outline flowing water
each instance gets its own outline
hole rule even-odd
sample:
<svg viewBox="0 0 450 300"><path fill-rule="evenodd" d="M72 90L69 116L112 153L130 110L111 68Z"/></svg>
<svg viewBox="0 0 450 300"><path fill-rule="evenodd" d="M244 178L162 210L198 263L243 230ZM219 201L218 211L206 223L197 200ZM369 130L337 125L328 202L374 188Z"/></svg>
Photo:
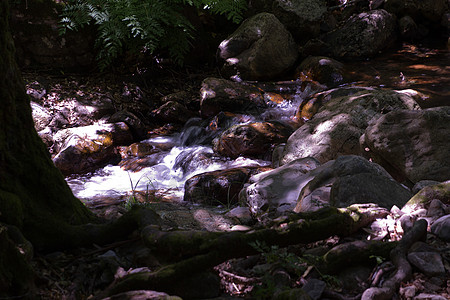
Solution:
<svg viewBox="0 0 450 300"><path fill-rule="evenodd" d="M77 197L88 203L100 202L104 199L124 199L128 196L138 191L146 193L150 191L156 191L165 197L177 201L183 200L185 181L195 175L205 172L245 166L266 166L271 162L240 157L234 160L215 155L212 149L211 142L214 137L205 129L207 125L197 118L186 124L182 132L178 134L153 138L142 142L163 150L149 155L145 159L137 158L131 162L138 165L141 161L145 161L145 165L133 169L137 171L126 170L122 167L109 165L91 174L67 178L68 183ZM446 48L439 50L408 45L404 45L402 49L379 57L375 59L359 62L345 63L355 79L352 84L363 86L373 86L397 89L415 89L423 93L423 100L420 104L423 108L442 105L449 105L450 91L450 81L449 52ZM289 99L273 105L258 117L258 120L276 119L288 121L293 117L298 106L304 98L312 92L309 88L300 88L302 83L298 83L294 96ZM246 116L243 121L248 122L256 121L256 117ZM287 88L291 89L296 83L291 82ZM282 87L278 92L283 93Z"/></svg>

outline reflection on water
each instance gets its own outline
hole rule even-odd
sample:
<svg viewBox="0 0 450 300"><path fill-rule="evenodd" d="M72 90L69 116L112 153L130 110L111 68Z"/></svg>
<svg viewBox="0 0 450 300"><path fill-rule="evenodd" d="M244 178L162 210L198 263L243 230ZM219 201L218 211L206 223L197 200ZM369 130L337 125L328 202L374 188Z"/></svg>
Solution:
<svg viewBox="0 0 450 300"><path fill-rule="evenodd" d="M424 100L419 104L424 108L445 105L449 105L450 93L450 51L442 46L438 49L434 49L407 44L404 44L400 50L384 54L371 60L356 62L347 62L346 66L349 71L354 82L354 84L362 86L374 86L398 89L414 89L422 93Z"/></svg>

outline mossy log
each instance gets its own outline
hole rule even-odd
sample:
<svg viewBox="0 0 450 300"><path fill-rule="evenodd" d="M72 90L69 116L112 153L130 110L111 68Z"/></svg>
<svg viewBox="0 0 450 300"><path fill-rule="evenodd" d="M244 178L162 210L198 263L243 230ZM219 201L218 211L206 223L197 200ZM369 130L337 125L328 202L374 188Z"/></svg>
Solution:
<svg viewBox="0 0 450 300"><path fill-rule="evenodd" d="M277 245L283 247L290 245L302 243L308 243L324 239L334 235L348 236L378 218L386 216L388 212L384 209L370 205L354 205L346 209L325 208L313 213L299 214L292 220L279 226L245 232L202 232L198 231L162 232L151 226L143 230L142 235L145 244L156 252L170 254L172 258L181 260L158 270L154 272L145 272L128 275L112 284L102 296L112 295L130 290L147 289L154 289L170 293L174 282L192 274L215 266L229 259L255 254L258 252L251 244L257 241L269 245Z"/></svg>

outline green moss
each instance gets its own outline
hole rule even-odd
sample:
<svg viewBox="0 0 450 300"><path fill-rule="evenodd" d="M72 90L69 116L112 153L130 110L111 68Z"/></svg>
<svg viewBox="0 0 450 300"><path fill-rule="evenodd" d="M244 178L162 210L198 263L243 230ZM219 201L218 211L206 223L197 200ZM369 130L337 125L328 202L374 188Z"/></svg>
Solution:
<svg viewBox="0 0 450 300"><path fill-rule="evenodd" d="M5 223L14 225L20 228L23 224L23 219L24 217L22 203L19 197L15 194L1 190L0 191L0 221Z"/></svg>

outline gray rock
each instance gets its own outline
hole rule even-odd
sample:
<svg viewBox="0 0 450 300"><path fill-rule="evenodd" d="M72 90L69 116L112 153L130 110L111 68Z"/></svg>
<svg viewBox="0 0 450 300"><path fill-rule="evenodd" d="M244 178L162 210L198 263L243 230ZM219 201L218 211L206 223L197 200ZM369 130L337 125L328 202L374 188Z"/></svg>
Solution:
<svg viewBox="0 0 450 300"><path fill-rule="evenodd" d="M284 149L280 164L285 164L293 160L304 157L314 157L322 163L334 159L340 155L355 154L362 155L366 152L360 147L360 138L372 119L379 119L381 115L397 109L419 109L419 106L411 95L395 91L385 90L370 88L339 88L333 90L323 101L323 105L315 115L310 120L295 131L289 138Z"/></svg>
<svg viewBox="0 0 450 300"><path fill-rule="evenodd" d="M426 275L430 277L437 276L441 276L445 274L445 270L441 255L436 252L412 252L407 255L408 261Z"/></svg>
<svg viewBox="0 0 450 300"><path fill-rule="evenodd" d="M423 180L416 182L412 189L411 189L413 194L416 194L421 190L427 186L435 185L440 183L440 182L432 180Z"/></svg>
<svg viewBox="0 0 450 300"><path fill-rule="evenodd" d="M248 80L274 79L282 74L291 68L295 62L298 56L298 49L291 35L274 15L269 13L260 13L244 21L238 29L228 38L219 44L219 56L226 61L222 69L223 74L227 76L239 75L240 78Z"/></svg>
<svg viewBox="0 0 450 300"><path fill-rule="evenodd" d="M414 297L413 299L416 300L448 300L447 298L440 295L433 294L421 293L420 294Z"/></svg>
<svg viewBox="0 0 450 300"><path fill-rule="evenodd" d="M312 300L316 300L320 299L326 287L326 283L324 281L316 279L311 279L306 282L306 283L302 288L310 297Z"/></svg>
<svg viewBox="0 0 450 300"><path fill-rule="evenodd" d="M407 178L414 183L423 180L433 180L441 182L449 179L450 169L450 147L448 147L448 138L450 135L450 106L443 106L420 111L404 110L399 110L390 112L384 115L367 127L365 134L365 142L374 155L374 160L387 168L393 168L399 171Z"/></svg>
<svg viewBox="0 0 450 300"><path fill-rule="evenodd" d="M315 169L320 165L313 157L296 160L276 169L258 174L254 176L250 179L253 183L240 193L241 200L249 206L252 213L256 215L266 212L273 212L280 209L285 210L292 210L296 203L299 194L303 186L307 184L314 176L315 172L309 172Z"/></svg>
<svg viewBox="0 0 450 300"><path fill-rule="evenodd" d="M331 58L326 57L322 56L309 56L301 62L301 63L297 68L296 73L302 73L310 78L326 85L331 88L332 87L336 87L344 82L344 65L340 62Z"/></svg>
<svg viewBox="0 0 450 300"><path fill-rule="evenodd" d="M267 108L263 95L259 89L253 86L245 85L235 82L223 79L215 78L207 78L202 82L202 86L200 91L201 95L200 109L202 117L212 117L222 111L225 112L233 112L254 113L259 111L263 108Z"/></svg>
<svg viewBox="0 0 450 300"><path fill-rule="evenodd" d="M446 12L448 4L448 0L410 0L406 1L402 0L390 0L385 2L385 9L390 12L395 14L400 17L405 15L411 16L414 20L419 21L425 19L434 23L439 23L444 13Z"/></svg>
<svg viewBox="0 0 450 300"><path fill-rule="evenodd" d="M329 198L321 197L319 205L313 205L316 203L309 199L316 199L312 195L319 190L323 195L326 190L322 188L330 187L343 178L350 178L347 176L355 176L358 174L370 174L362 177L383 177L387 180L392 180L391 186L395 186L396 184L391 177L382 167L363 158L358 156L351 155L347 156L339 156L336 160L328 162L307 175L315 177L304 185L298 198L294 212L301 212L315 210L320 207L332 205ZM356 192L357 194L351 195L353 201L348 204L361 203L368 203L364 201L366 195L371 194L370 190L379 188L380 183L373 185L366 182L366 186L361 186L354 188L350 193ZM337 186L334 192L336 199L341 199L346 203L342 196L336 196L340 193ZM377 179L386 184L385 180ZM398 187L393 189L400 189ZM349 193L343 193L343 195Z"/></svg>
<svg viewBox="0 0 450 300"><path fill-rule="evenodd" d="M272 10L274 14L289 31L298 42L304 41L318 36L320 32L320 26L327 12L327 9L325 1L319 0L275 0L273 3Z"/></svg>
<svg viewBox="0 0 450 300"><path fill-rule="evenodd" d="M34 102L30 102L32 111L32 115L36 131L40 131L44 129L51 122L52 118L52 116L49 111L42 106Z"/></svg>
<svg viewBox="0 0 450 300"><path fill-rule="evenodd" d="M431 227L431 232L436 235L441 239L447 242L450 242L450 215L447 215L440 218L433 223Z"/></svg>
<svg viewBox="0 0 450 300"><path fill-rule="evenodd" d="M325 35L323 39L329 52L333 57L342 58L372 57L390 45L395 41L396 25L396 20L395 16L382 9L361 13L350 18L346 22L343 26Z"/></svg>
<svg viewBox="0 0 450 300"><path fill-rule="evenodd" d="M339 177L332 186L331 193L330 204L335 207L347 207L353 204L368 203L374 203L381 207L389 209L393 206L402 207L413 195L410 191L398 183L385 176L367 173L362 173L340 177Z"/></svg>

